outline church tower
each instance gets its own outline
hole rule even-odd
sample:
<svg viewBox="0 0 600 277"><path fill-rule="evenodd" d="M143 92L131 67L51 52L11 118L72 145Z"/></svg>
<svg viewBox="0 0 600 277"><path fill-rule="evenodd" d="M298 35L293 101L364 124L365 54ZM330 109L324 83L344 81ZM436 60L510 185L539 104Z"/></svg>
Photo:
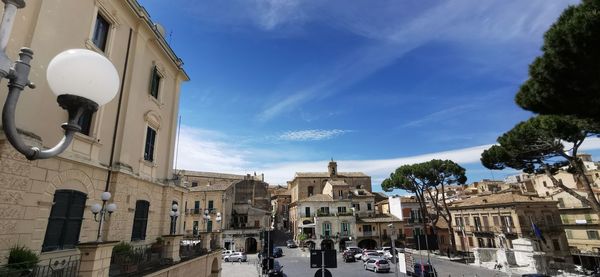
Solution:
<svg viewBox="0 0 600 277"><path fill-rule="evenodd" d="M337 177L337 164L334 160L333 162L333 158L332 158L328 165L328 171L330 178Z"/></svg>

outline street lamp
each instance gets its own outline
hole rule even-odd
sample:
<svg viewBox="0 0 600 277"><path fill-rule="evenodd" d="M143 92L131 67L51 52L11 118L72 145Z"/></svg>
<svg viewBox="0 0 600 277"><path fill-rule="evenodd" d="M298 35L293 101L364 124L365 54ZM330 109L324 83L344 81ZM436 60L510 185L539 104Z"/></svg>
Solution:
<svg viewBox="0 0 600 277"><path fill-rule="evenodd" d="M219 226L218 232L219 231L220 231L222 227L221 222L222 224L222 217L220 212L217 212L216 219L216 221Z"/></svg>
<svg viewBox="0 0 600 277"><path fill-rule="evenodd" d="M7 139L14 148L30 160L51 158L63 152L71 143L76 132L81 132L81 127L78 122L81 116L87 112L92 112L112 100L117 93L119 86L119 76L113 64L104 56L95 52L84 49L72 49L64 51L52 59L47 67L47 80L51 90L56 95L59 106L68 112L68 121L61 126L64 130L64 135L60 142L52 148L43 150L37 147L27 146L18 133L15 121L15 115L16 107L20 94L26 87L35 88L34 84L28 79L31 67L30 63L33 58L33 50L24 47L20 49L19 60L13 63L8 57L5 52L11 33L17 10L25 7L25 0L2 0L5 4L3 17L0 26L0 80L5 78L9 80L8 84L9 90L2 112L2 127Z"/></svg>
<svg viewBox="0 0 600 277"><path fill-rule="evenodd" d="M111 199L111 193L106 191L101 194L102 205L96 203L91 206L91 210L94 215L94 221L99 222L99 226L97 234L97 242L102 242L102 235L101 233L103 226L104 221L109 219L105 217L107 212L109 217L116 211L117 207L116 203L111 203L107 205L106 204L107 201Z"/></svg>
<svg viewBox="0 0 600 277"><path fill-rule="evenodd" d="M178 205L177 204L173 204L169 213L169 214L171 218L171 227L170 234L172 235L176 234L176 223L177 219L180 215L180 213L178 209Z"/></svg>

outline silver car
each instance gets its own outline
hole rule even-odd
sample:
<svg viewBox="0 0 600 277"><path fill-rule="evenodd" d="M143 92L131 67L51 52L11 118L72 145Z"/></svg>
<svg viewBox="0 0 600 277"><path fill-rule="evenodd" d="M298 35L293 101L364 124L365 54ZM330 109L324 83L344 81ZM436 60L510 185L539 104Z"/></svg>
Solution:
<svg viewBox="0 0 600 277"><path fill-rule="evenodd" d="M364 264L364 265L365 270L371 270L377 273L380 272L389 272L390 270L390 266L389 262L385 259L377 258L372 258L367 260Z"/></svg>
<svg viewBox="0 0 600 277"><path fill-rule="evenodd" d="M233 261L242 262L246 262L247 260L247 256L245 253L241 252L234 252L234 253L228 256L225 256L224 259L225 262Z"/></svg>

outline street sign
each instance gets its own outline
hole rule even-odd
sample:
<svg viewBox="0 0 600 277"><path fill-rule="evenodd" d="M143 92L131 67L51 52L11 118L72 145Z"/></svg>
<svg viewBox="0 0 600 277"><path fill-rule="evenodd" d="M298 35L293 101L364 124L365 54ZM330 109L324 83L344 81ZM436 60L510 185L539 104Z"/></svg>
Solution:
<svg viewBox="0 0 600 277"><path fill-rule="evenodd" d="M314 277L332 277L332 275L330 271L326 269L320 269L315 273Z"/></svg>
<svg viewBox="0 0 600 277"><path fill-rule="evenodd" d="M337 257L336 250L310 250L310 268L337 268Z"/></svg>

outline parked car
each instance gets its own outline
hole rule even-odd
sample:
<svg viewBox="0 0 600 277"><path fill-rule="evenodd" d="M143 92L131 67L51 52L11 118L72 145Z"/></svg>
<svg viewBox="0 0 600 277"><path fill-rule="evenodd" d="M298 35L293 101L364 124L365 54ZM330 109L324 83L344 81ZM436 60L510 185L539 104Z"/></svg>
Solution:
<svg viewBox="0 0 600 277"><path fill-rule="evenodd" d="M377 252L367 252L363 254L361 258L363 262L365 262L369 259L376 258L382 258L382 254Z"/></svg>
<svg viewBox="0 0 600 277"><path fill-rule="evenodd" d="M283 273L283 267L284 266L280 265L279 261L275 260L273 264L273 269L269 270L268 275L268 277L280 276L284 276Z"/></svg>
<svg viewBox="0 0 600 277"><path fill-rule="evenodd" d="M223 250L221 255L223 259L224 257L225 259L225 257L230 255L234 253L234 251L232 250Z"/></svg>
<svg viewBox="0 0 600 277"><path fill-rule="evenodd" d="M364 266L365 270L371 270L377 273L380 272L389 272L390 270L390 265L388 261L384 259L380 258L376 259L370 258L365 262Z"/></svg>
<svg viewBox="0 0 600 277"><path fill-rule="evenodd" d="M226 262L233 261L241 262L245 262L247 261L247 257L245 253L241 252L234 252L234 253L228 256L224 257L224 261Z"/></svg>
<svg viewBox="0 0 600 277"><path fill-rule="evenodd" d="M538 273L534 273L532 274L526 274L520 275L523 277L551 277L548 275Z"/></svg>
<svg viewBox="0 0 600 277"><path fill-rule="evenodd" d="M287 247L290 248L296 248L299 246L292 240L288 240L286 243Z"/></svg>
<svg viewBox="0 0 600 277"><path fill-rule="evenodd" d="M363 253L363 249L362 249L358 247L352 246L348 246L350 247L346 247L346 250L351 251L355 254L360 254L358 253L362 254Z"/></svg>
<svg viewBox="0 0 600 277"><path fill-rule="evenodd" d="M415 263L414 266L414 273L412 273L412 276L427 277L433 277L437 276L437 273L431 264L425 264Z"/></svg>
<svg viewBox="0 0 600 277"><path fill-rule="evenodd" d="M354 252L350 251L351 250L347 250L343 252L343 258L344 262L355 262L356 260L357 259L353 256L355 255Z"/></svg>
<svg viewBox="0 0 600 277"><path fill-rule="evenodd" d="M273 257L278 258L278 257L282 257L283 256L283 252L282 248L278 247L275 247L273 250Z"/></svg>

